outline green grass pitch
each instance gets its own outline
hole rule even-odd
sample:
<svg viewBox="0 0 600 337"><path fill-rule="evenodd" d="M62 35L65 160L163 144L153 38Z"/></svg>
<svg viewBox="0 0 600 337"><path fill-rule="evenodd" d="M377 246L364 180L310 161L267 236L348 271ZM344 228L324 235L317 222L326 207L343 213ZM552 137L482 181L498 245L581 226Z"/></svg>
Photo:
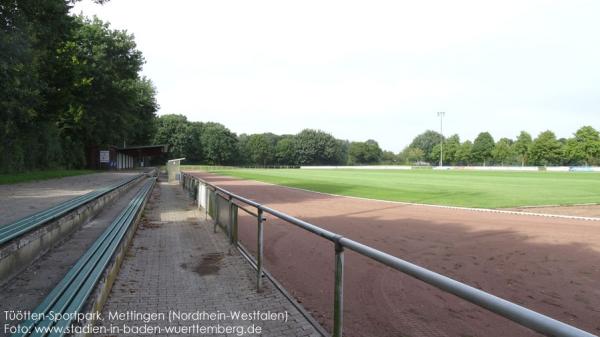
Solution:
<svg viewBox="0 0 600 337"><path fill-rule="evenodd" d="M590 203L600 203L600 173L535 172L497 172L475 171L399 170L359 170L347 169L315 170L293 169L209 169L211 172L245 179L249 179L293 187L328 193L385 200L481 208L501 208L540 205L564 205Z"/></svg>

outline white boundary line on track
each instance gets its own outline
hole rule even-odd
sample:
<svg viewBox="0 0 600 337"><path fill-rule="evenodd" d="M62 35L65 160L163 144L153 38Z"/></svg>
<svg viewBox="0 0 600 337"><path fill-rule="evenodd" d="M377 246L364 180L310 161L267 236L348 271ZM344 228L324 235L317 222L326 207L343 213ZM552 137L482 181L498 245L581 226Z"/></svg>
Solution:
<svg viewBox="0 0 600 337"><path fill-rule="evenodd" d="M394 201L362 197L341 195L337 194L315 191L301 188L282 185L250 179L242 179L237 177L227 176L221 176L224 177L230 177L241 180L254 181L268 185L275 186L324 195L347 198L370 201L375 201L395 204L415 206L428 207L475 212L504 214L513 215L531 216L553 218L573 220L596 221L600 221L600 217L587 217L543 213L523 212L495 209L483 208L474 208L454 206L440 205ZM209 172L205 172L218 177L220 176ZM549 207L547 206L527 206L530 207ZM191 173L195 171L187 171Z"/></svg>
<svg viewBox="0 0 600 337"><path fill-rule="evenodd" d="M332 196L357 199L361 200L374 201L396 204L415 206L439 208L446 209L468 211L474 212L493 213L516 215L535 216L540 217L557 218L575 220L596 221L600 221L600 217L592 217L574 216L554 214L542 213L524 212L504 210L484 208L474 208L454 206L440 205L427 204L406 202L377 199L363 197L349 196L322 192L305 189L269 183L265 183L270 185L283 187L302 191L315 193Z"/></svg>

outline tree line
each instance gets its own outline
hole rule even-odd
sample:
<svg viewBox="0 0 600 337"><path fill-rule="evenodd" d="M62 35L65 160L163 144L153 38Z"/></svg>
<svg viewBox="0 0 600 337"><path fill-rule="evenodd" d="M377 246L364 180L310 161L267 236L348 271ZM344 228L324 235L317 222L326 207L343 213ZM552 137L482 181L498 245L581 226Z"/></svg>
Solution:
<svg viewBox="0 0 600 337"><path fill-rule="evenodd" d="M294 135L277 135L272 133L248 134L237 135L219 123L190 122L184 115L162 115L156 119L154 144L171 144L171 158L186 157L189 163L258 166L289 165L373 165L381 164L400 165L435 165L439 163L441 148L445 165L536 165L540 166L569 165L600 165L600 133L591 126L581 127L570 139L557 138L552 131L544 131L535 138L523 130L515 139L501 138L496 142L489 132L481 132L474 141L466 140L462 142L457 134L446 138L434 131L428 130L414 138L410 145L399 153L382 150L375 140L369 140L362 142L337 139L330 134L320 130L305 129Z"/></svg>
<svg viewBox="0 0 600 337"><path fill-rule="evenodd" d="M600 133L591 126L583 126L569 138L557 138L554 132L548 130L540 133L535 139L527 131L522 131L515 139L501 138L496 141L489 132L482 132L472 142L468 140L461 142L458 135L453 135L447 138L436 132L429 130L417 136L408 147L398 154L397 161L404 163L425 163L433 165L439 162L441 150L445 165L504 165L513 166L517 165L550 166L566 165L570 166L589 165L600 165Z"/></svg>
<svg viewBox="0 0 600 337"><path fill-rule="evenodd" d="M331 134L318 130L306 129L294 135L276 135L272 133L253 134L249 135L245 134L237 135L221 124L209 122L190 122L184 115L162 115L156 119L156 132L153 142L157 144L170 144L170 157L175 158L185 157L190 163L200 163L224 165L250 165L254 166L287 165L338 165L346 163L350 152L355 151L352 143L334 138ZM365 151L373 151L369 148L358 150L361 154ZM372 141L379 152L380 150L376 142Z"/></svg>
<svg viewBox="0 0 600 337"><path fill-rule="evenodd" d="M154 133L154 117L158 107L155 98L155 89L150 81L140 75L144 59L141 52L137 50L133 35L123 31L111 29L109 25L96 18L91 19L68 14L74 1L66 0L9 0L0 2L0 172L10 172L58 167L67 168L85 167L87 149L98 146L127 143L145 144L149 142Z"/></svg>
<svg viewBox="0 0 600 337"><path fill-rule="evenodd" d="M165 115L157 118L156 91L151 81L139 75L145 60L137 48L133 36L125 31L111 29L109 25L96 18L69 15L74 0L0 0L0 173L59 167L64 168L79 168L87 165L86 153L95 153L89 149L121 144L171 144L171 157L185 157L193 163L263 166L278 165L335 165L386 164L437 165L441 151L447 165L600 165L600 139L598 131L590 126L581 127L571 138L557 138L552 131L541 132L535 139L527 132L521 132L515 139L503 138L496 141L489 132L482 132L473 140L461 141L458 135L447 137L430 130L419 135L400 153L382 150L375 140L355 141L340 140L325 131L306 129L296 134L278 135L271 133L237 135L221 124L209 122L191 122L181 115Z"/></svg>

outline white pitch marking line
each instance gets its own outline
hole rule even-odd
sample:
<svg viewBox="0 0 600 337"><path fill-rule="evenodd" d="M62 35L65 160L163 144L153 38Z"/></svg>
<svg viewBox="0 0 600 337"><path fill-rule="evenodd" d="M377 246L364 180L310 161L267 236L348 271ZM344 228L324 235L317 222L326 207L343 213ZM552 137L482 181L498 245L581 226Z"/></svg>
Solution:
<svg viewBox="0 0 600 337"><path fill-rule="evenodd" d="M439 208L457 210L476 212L481 212L505 214L516 215L532 216L554 218L574 220L596 221L600 221L600 217L590 217L574 216L553 214L541 213L523 212L503 210L484 208L474 208L454 206L425 204L377 199L363 197L349 196L323 192L315 191L296 187L292 187L266 182L248 179L243 179L235 177L227 176L236 179L240 180L253 181L268 185L303 191L315 193L324 195L362 200L384 202L386 203L427 207ZM536 206L540 208L545 206Z"/></svg>
<svg viewBox="0 0 600 337"><path fill-rule="evenodd" d="M416 206L427 207L441 208L445 209L460 210L476 212L498 213L502 214L519 215L545 217L575 220L596 221L600 221L600 218L596 217L589 217L575 216L552 214L543 213L523 212L503 210L484 208L474 208L454 206L440 205L427 204L406 202L377 199L362 197L341 195L337 194L316 191L300 188L274 184L272 183L257 181L264 184L298 190L308 192L316 193L324 195L356 199L360 200L375 201L396 204Z"/></svg>

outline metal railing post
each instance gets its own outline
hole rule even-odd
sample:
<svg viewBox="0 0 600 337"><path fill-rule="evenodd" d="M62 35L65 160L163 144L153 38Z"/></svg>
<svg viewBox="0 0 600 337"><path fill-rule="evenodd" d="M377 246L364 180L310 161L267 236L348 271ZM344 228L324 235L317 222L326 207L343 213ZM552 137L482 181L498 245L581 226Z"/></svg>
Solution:
<svg viewBox="0 0 600 337"><path fill-rule="evenodd" d="M205 184L205 203L204 208L205 206L205 220L208 220L208 215L209 199L210 194L209 193L209 187Z"/></svg>
<svg viewBox="0 0 600 337"><path fill-rule="evenodd" d="M258 209L258 214L257 219L258 223L257 242L257 292L261 292L262 283L263 267L263 243L264 245L263 238L264 240L263 233L263 221L264 223L263 213L262 209Z"/></svg>
<svg viewBox="0 0 600 337"><path fill-rule="evenodd" d="M239 235L238 228L238 206L234 203L233 202L232 209L232 214L231 214L233 221L232 220L233 228L233 238L232 242L236 247L238 244L238 239Z"/></svg>
<svg viewBox="0 0 600 337"><path fill-rule="evenodd" d="M228 195L228 213L229 217L228 226L228 233L231 245L232 243L233 245L233 215L232 199L231 195Z"/></svg>
<svg viewBox="0 0 600 337"><path fill-rule="evenodd" d="M342 337L343 323L343 289L344 267L344 248L339 242L335 242L335 273L334 296L334 316L333 337Z"/></svg>
<svg viewBox="0 0 600 337"><path fill-rule="evenodd" d="M196 205L197 209L200 209L201 203L201 196L202 198L200 191L202 185L203 187L203 185L198 179L198 184L196 188L196 192L197 196Z"/></svg>
<svg viewBox="0 0 600 337"><path fill-rule="evenodd" d="M213 207L214 217L214 233L217 233L217 229L219 218L219 211L218 194L216 190L215 190L213 194L214 203Z"/></svg>

